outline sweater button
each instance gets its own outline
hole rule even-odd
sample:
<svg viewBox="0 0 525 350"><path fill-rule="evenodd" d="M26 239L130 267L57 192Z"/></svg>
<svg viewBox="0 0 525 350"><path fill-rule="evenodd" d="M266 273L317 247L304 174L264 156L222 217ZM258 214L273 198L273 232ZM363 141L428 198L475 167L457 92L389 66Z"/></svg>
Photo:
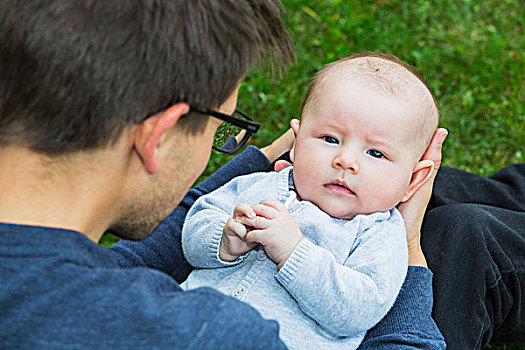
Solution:
<svg viewBox="0 0 525 350"><path fill-rule="evenodd" d="M259 250L257 253L257 259L261 261L262 261L266 259L266 255L264 251L265 250Z"/></svg>
<svg viewBox="0 0 525 350"><path fill-rule="evenodd" d="M242 287L241 287L237 289L233 291L232 291L231 295L236 298L238 299L242 297L242 296L245 292L245 289Z"/></svg>

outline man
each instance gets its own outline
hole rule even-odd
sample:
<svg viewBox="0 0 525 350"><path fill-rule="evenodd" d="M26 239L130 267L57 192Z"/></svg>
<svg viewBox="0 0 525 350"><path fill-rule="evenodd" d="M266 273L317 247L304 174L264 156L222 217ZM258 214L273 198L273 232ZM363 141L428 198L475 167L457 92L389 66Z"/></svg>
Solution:
<svg viewBox="0 0 525 350"><path fill-rule="evenodd" d="M253 149L185 197L183 205L172 211L207 163L215 132L222 120L232 121L241 77L268 54L280 70L294 57L290 42L280 17L281 5L273 0L235 1L192 0L87 2L76 0L36 1L0 1L0 99L0 236L0 277L0 348L106 348L260 349L283 348L276 322L262 319L252 307L207 288L184 293L169 275L182 263L178 233L188 205L202 192L209 191L232 176L254 170L243 160L259 158L259 164L274 160L285 148L281 139L262 152ZM431 304L430 271L416 267L410 274L396 305L387 316L369 335L363 346L373 348L406 342L406 346L443 347L442 340L430 316ZM402 210L416 245L411 256L413 265L425 265L418 241L419 228L430 189L428 185ZM173 212L152 236L136 246L125 242L109 251L95 244L108 228L129 240L145 239L168 213ZM440 162L440 147L445 135L437 134L426 157ZM247 128L257 124L246 120L233 120ZM232 171L241 163L245 169Z"/></svg>

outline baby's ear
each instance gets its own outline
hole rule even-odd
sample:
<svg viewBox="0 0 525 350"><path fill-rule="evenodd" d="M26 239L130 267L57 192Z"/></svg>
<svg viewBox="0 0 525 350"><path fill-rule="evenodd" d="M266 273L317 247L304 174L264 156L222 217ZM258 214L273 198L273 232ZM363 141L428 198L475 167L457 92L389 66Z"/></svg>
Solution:
<svg viewBox="0 0 525 350"><path fill-rule="evenodd" d="M409 200L416 191L431 178L434 168L434 162L430 160L421 160L416 165L412 174L411 180L405 194L401 200L401 202L405 202Z"/></svg>

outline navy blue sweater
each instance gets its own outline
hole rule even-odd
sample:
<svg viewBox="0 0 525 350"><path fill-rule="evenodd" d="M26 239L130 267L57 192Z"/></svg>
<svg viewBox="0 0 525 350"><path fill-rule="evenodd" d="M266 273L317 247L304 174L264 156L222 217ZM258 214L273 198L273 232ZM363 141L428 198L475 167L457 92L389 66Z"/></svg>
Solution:
<svg viewBox="0 0 525 350"><path fill-rule="evenodd" d="M262 319L256 311L246 304L207 288L183 292L170 276L181 266L183 259L180 243L180 232L186 211L200 194L209 192L236 175L261 170L269 164L266 159L256 148L250 148L188 194L183 202L157 229L153 235L141 242L121 242L110 249L102 248L77 232L51 228L5 224L0 224L0 345L1 349L68 348L89 349L93 348L202 349L285 349L278 336L277 322ZM444 348L444 342L430 315L432 305L431 272L423 268L411 268L401 292L392 310L367 336L361 347L373 349L388 348Z"/></svg>

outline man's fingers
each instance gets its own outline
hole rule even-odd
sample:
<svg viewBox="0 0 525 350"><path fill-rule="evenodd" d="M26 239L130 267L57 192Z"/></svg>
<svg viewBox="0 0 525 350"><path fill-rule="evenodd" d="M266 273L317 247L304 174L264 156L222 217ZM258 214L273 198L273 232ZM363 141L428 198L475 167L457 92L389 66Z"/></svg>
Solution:
<svg viewBox="0 0 525 350"><path fill-rule="evenodd" d="M441 153L443 143L448 134L446 129L441 128L436 130L429 146L422 158L424 160L432 160L435 166L431 179L418 189L408 201L399 204L398 207L405 221L407 232L407 239L410 245L418 246L420 238L420 231L423 218L428 203L431 196L433 184L438 169L441 163Z"/></svg>
<svg viewBox="0 0 525 350"><path fill-rule="evenodd" d="M441 163L442 155L441 150L442 152L442 145L448 134L447 130L443 128L438 128L435 132L429 146L426 151L422 158L423 160L427 159L433 161L435 165L434 173L436 173Z"/></svg>
<svg viewBox="0 0 525 350"><path fill-rule="evenodd" d="M254 218L256 215L255 211L251 208L253 207L247 204L241 203L234 208L233 218L237 218L243 216L250 218Z"/></svg>
<svg viewBox="0 0 525 350"><path fill-rule="evenodd" d="M280 172L282 170L287 168L288 167L292 166L292 164L285 160L279 160L275 163L274 168L274 169L276 172Z"/></svg>
<svg viewBox="0 0 525 350"><path fill-rule="evenodd" d="M427 198L426 201L428 205L428 198L430 198L434 180L437 174L437 172L441 164L442 156L442 145L448 134L447 130L443 128L438 128L435 132L429 146L426 151L422 158L424 160L430 160L434 162L434 169L429 181L422 186L415 194Z"/></svg>

